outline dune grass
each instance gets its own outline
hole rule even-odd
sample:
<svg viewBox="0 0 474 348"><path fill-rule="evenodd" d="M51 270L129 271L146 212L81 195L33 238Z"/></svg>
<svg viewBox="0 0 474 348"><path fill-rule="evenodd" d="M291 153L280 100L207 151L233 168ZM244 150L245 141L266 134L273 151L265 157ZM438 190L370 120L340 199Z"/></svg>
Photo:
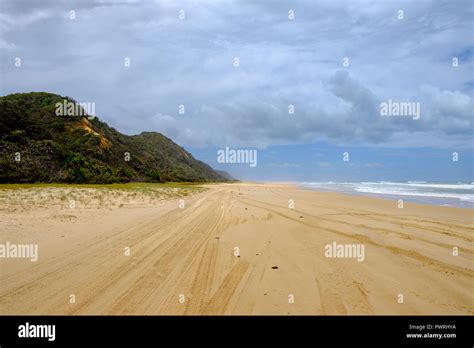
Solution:
<svg viewBox="0 0 474 348"><path fill-rule="evenodd" d="M0 210L10 209L14 211L18 208L25 209L29 207L46 207L57 206L64 210L70 207L72 202L74 208L106 208L156 204L160 201L175 198L183 198L208 189L195 183L170 182L168 183L130 183L98 184L64 184L60 183L20 184L0 184Z"/></svg>
<svg viewBox="0 0 474 348"><path fill-rule="evenodd" d="M137 183L124 183L102 184L75 184L53 183L30 183L0 184L0 189L6 189L10 190L17 189L46 188L76 188L81 189L85 188L102 189L124 190L145 191L168 188L172 188L192 190L200 190L204 188L199 183L181 182L153 183L135 182Z"/></svg>

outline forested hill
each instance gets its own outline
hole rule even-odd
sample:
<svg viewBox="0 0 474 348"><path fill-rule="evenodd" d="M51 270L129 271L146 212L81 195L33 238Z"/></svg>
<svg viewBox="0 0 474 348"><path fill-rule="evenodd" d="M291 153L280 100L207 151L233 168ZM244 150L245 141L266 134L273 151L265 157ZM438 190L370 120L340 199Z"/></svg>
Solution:
<svg viewBox="0 0 474 348"><path fill-rule="evenodd" d="M188 152L160 133L154 132L145 132L138 135L130 136L123 134L93 116L62 115L68 112L67 106L58 117L58 103L68 106L78 106L77 102L70 98L48 93L37 92L12 94L0 98L0 183L42 182L89 183L105 183L139 181L153 181L157 182L176 181L202 182L215 181L228 181L229 177L214 170L206 164L197 160ZM84 108L74 108L81 111L85 112Z"/></svg>

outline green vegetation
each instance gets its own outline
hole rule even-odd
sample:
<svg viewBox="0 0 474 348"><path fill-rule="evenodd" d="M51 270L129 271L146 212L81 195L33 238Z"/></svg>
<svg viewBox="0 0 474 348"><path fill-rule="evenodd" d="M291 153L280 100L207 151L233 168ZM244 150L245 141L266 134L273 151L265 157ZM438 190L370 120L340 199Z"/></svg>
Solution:
<svg viewBox="0 0 474 348"><path fill-rule="evenodd" d="M159 189L173 188L191 190L203 190L199 183L181 182L153 183L137 182L132 183L124 183L102 184L77 184L55 183L37 183L15 184L5 183L7 184L0 184L0 190L22 189L39 188L72 188L80 189L84 188L103 189L125 190L138 191L151 191Z"/></svg>
<svg viewBox="0 0 474 348"><path fill-rule="evenodd" d="M97 118L91 119L78 116L56 116L56 104L65 100L75 102L70 98L48 93L21 93L0 97L0 183L65 183L88 184L106 184L136 182L204 182L229 181L228 174L215 171L208 165L193 158L191 154L160 133L146 132L132 136L124 135ZM15 158L18 154L22 157L19 162Z"/></svg>

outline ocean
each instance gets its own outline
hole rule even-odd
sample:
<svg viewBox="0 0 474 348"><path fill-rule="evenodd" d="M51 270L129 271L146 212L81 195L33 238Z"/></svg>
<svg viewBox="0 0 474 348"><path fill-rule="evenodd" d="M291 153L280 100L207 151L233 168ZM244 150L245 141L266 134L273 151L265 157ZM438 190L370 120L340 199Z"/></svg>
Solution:
<svg viewBox="0 0 474 348"><path fill-rule="evenodd" d="M474 183L448 183L417 181L399 182L392 182L383 181L379 182L350 182L346 183L336 182L300 182L297 186L316 190L341 192L349 194L362 195L377 197L396 200L402 199L408 201L425 204L444 206L453 206L467 208L474 208Z"/></svg>

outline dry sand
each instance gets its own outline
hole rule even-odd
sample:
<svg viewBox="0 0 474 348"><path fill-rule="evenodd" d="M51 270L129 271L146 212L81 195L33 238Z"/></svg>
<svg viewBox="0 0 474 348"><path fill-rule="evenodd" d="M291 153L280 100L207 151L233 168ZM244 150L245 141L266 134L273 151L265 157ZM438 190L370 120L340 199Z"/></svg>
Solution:
<svg viewBox="0 0 474 348"><path fill-rule="evenodd" d="M76 207L70 208L47 190L39 205L24 197L22 189L4 191L0 203L0 243L38 243L39 259L36 263L26 259L0 259L0 314L473 314L473 210L406 203L400 210L396 201L303 190L286 185L242 184L207 185L208 190L188 196L172 195L167 199L145 199L139 196L128 200L113 192L96 205L86 196L95 194L86 190ZM325 258L325 246L334 242L341 244L363 244L366 258L360 262L353 258ZM453 256L453 247L459 247L459 256ZM184 208L179 207L179 198L184 199ZM294 209L289 208L289 199L294 200ZM126 247L130 247L130 256L124 255ZM403 294L403 303L398 302L399 294ZM71 295L75 295L75 303L70 303ZM28 191L37 198L40 193Z"/></svg>

